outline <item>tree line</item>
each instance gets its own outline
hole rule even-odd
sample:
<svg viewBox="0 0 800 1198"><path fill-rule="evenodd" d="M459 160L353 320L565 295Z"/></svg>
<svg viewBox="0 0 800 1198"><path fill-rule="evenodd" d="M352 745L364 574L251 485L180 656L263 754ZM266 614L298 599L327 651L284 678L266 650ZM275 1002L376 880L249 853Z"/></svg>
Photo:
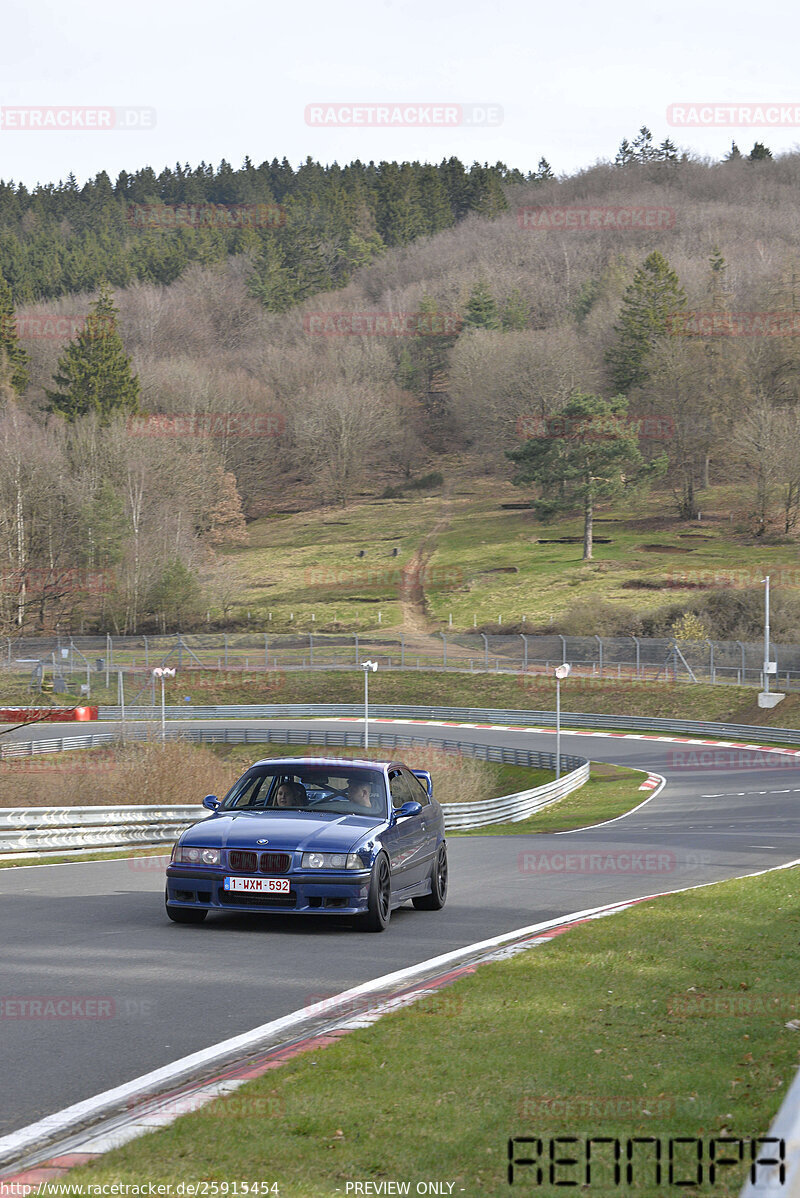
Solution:
<svg viewBox="0 0 800 1198"><path fill-rule="evenodd" d="M118 288L140 281L169 285L193 263L222 263L231 255L247 255L250 261L249 288L268 310L281 311L315 293L344 285L354 272L387 249L452 226L471 213L492 216L506 208L504 185L523 182L526 177L502 164L466 166L454 157L435 165L417 162L375 162L324 166L309 159L295 170L286 159L254 165L248 157L238 171L224 160L218 166L178 164L157 174L151 167L120 173L114 183L104 171L80 186L72 174L65 181L34 187L0 181L0 268L18 304L79 292L93 292L104 280Z"/></svg>

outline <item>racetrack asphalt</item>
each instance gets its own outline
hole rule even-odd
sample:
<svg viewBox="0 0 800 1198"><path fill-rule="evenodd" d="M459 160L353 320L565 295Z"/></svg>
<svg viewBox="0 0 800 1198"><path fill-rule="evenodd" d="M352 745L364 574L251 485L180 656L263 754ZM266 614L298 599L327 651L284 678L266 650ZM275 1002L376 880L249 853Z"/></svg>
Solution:
<svg viewBox="0 0 800 1198"><path fill-rule="evenodd" d="M0 1094L0 1135L171 1061L375 977L488 937L577 910L751 873L800 858L800 758L655 739L562 733L562 751L658 773L668 780L660 793L632 814L598 828L557 835L450 838L450 896L442 912L395 911L385 935L361 934L336 917L246 916L214 913L199 927L172 925L163 913L164 857L0 869L3 908L0 999L101 1000L100 1017L74 1017L74 1000L64 1018L0 1017L4 1085ZM547 733L391 723L386 731L553 751L555 736ZM9 741L76 735L75 725L38 725L11 733ZM308 728L308 721L280 720L270 726ZM314 721L318 727L343 728L337 721ZM259 727L260 721L242 720L235 727ZM3 1011L29 1010L4 1003Z"/></svg>

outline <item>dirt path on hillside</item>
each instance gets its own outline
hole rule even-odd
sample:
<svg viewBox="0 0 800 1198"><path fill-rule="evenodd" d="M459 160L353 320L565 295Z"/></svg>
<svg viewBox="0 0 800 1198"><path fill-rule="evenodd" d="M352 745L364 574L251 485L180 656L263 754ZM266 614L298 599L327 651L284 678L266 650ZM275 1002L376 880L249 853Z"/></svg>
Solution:
<svg viewBox="0 0 800 1198"><path fill-rule="evenodd" d="M451 518L451 504L448 497L444 495L442 503L442 515L422 540L402 572L398 596L402 613L403 630L406 634L428 636L437 630L435 624L428 618L425 596L425 582L427 575L428 564L435 551L438 535L449 525Z"/></svg>

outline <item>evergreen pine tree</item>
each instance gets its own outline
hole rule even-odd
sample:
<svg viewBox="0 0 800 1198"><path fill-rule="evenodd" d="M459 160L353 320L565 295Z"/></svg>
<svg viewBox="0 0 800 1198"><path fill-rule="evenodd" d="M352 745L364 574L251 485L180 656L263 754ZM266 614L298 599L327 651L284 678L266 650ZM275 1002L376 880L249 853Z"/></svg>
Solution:
<svg viewBox="0 0 800 1198"><path fill-rule="evenodd" d="M658 156L658 152L653 144L653 137L652 133L647 126L642 126L633 142L631 147L633 159L639 163L645 164L656 160Z"/></svg>
<svg viewBox="0 0 800 1198"><path fill-rule="evenodd" d="M630 389L643 386L647 380L646 358L658 338L670 332L674 315L686 308L686 296L675 273L659 251L654 251L647 257L623 295L619 321L615 328L618 343L606 353L606 361L610 368L614 388L626 394Z"/></svg>
<svg viewBox="0 0 800 1198"><path fill-rule="evenodd" d="M553 428L543 436L529 438L518 448L506 454L516 464L515 485L538 484L540 496L533 505L540 517L547 519L576 509L583 513L584 527L583 560L591 560L593 555L593 519L597 502L609 499L631 485L642 485L665 471L667 459L663 456L648 464L640 454L636 426L628 418L628 400L620 394L609 399L596 395L575 393L553 422Z"/></svg>
<svg viewBox="0 0 800 1198"><path fill-rule="evenodd" d="M135 414L139 409L140 383L132 369L118 330L118 313L109 289L103 284L98 298L92 305L84 327L61 354L54 379L57 389L47 392L48 410L62 415L70 422L93 411L98 415L102 424L108 424L114 415Z"/></svg>
<svg viewBox="0 0 800 1198"><path fill-rule="evenodd" d="M741 152L738 147L735 141L732 141L729 153L725 156L724 161L727 162L737 160L742 158Z"/></svg>
<svg viewBox="0 0 800 1198"><path fill-rule="evenodd" d="M449 353L457 339L459 330L451 328L449 315L440 313L435 300L429 296L423 296L417 308L419 332L415 335L407 338L399 356L398 369L398 382L403 388L416 394L432 413L441 407L439 396L442 382L449 368Z"/></svg>
<svg viewBox="0 0 800 1198"><path fill-rule="evenodd" d="M270 232L263 235L260 251L254 260L251 272L248 278L248 288L252 296L260 301L268 311L285 312L294 301L295 297L292 278L286 266L285 257L275 235Z"/></svg>
<svg viewBox="0 0 800 1198"><path fill-rule="evenodd" d="M554 180L555 176L548 161L545 157L541 157L538 164L538 168L535 176L536 182L544 182Z"/></svg>
<svg viewBox="0 0 800 1198"><path fill-rule="evenodd" d="M196 619L202 608L202 594L200 586L194 574L180 559L176 558L166 564L161 575L151 587L147 599L147 605L152 616L156 618L162 633L180 629L181 625Z"/></svg>
<svg viewBox="0 0 800 1198"><path fill-rule="evenodd" d="M498 329L502 326L497 304L485 280L479 280L472 289L466 308L464 323L465 328L475 328Z"/></svg>
<svg viewBox="0 0 800 1198"><path fill-rule="evenodd" d="M521 331L528 327L530 320L530 309L518 290L514 289L508 296L503 304L501 320L503 329L507 331Z"/></svg>
<svg viewBox="0 0 800 1198"><path fill-rule="evenodd" d="M768 147L762 143L756 141L748 157L750 161L767 160L772 160L773 156Z"/></svg>
<svg viewBox="0 0 800 1198"><path fill-rule="evenodd" d="M120 561L123 552L127 529L127 521L124 503L108 478L102 478L94 496L83 505L80 511L80 536L82 549L80 555L84 564L93 569L109 569Z"/></svg>
<svg viewBox="0 0 800 1198"><path fill-rule="evenodd" d="M4 390L9 389L17 395L21 395L27 385L29 377L28 367L29 355L20 344L16 322L11 290L0 273L0 387Z"/></svg>

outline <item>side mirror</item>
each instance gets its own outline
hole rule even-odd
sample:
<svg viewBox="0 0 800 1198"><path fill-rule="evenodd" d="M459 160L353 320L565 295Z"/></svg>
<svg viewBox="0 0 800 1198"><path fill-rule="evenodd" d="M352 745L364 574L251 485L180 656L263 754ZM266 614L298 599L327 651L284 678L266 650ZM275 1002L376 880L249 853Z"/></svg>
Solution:
<svg viewBox="0 0 800 1198"><path fill-rule="evenodd" d="M422 805L418 802L412 800L402 804L400 808L395 811L395 818L400 818L412 816L419 814L422 810Z"/></svg>
<svg viewBox="0 0 800 1198"><path fill-rule="evenodd" d="M206 795L202 801L202 806L210 810L215 810L219 807L220 803L219 799L214 795Z"/></svg>

